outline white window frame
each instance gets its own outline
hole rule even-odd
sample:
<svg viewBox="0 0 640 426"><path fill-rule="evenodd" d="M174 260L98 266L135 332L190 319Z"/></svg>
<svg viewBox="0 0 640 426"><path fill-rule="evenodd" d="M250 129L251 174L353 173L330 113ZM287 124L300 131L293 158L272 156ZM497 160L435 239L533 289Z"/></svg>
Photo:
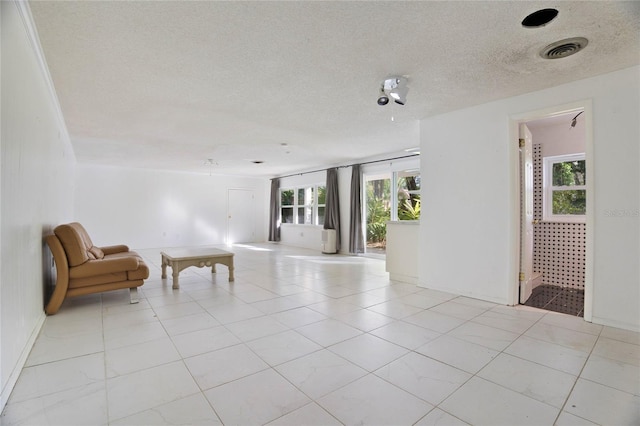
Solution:
<svg viewBox="0 0 640 426"><path fill-rule="evenodd" d="M312 184L296 186L292 186L280 189L280 203L279 210L281 215L283 206L281 204L283 191L293 190L294 196L294 201L292 206L293 212L293 223L286 223L282 222L282 215L280 218L282 225L286 226L291 225L314 226L320 226L324 223L318 223L318 207L326 207L326 204L318 204L318 188L327 186L323 183L321 184ZM300 200L299 195L300 189L306 193L310 190L313 191L313 196L309 203L305 204L305 200ZM305 215L304 223L299 223L298 216L298 211L300 208L304 209Z"/></svg>
<svg viewBox="0 0 640 426"><path fill-rule="evenodd" d="M393 172L392 180L391 182L392 188L395 188L395 198L392 202L392 209L391 220L395 221L410 222L419 222L419 219L417 220L400 219L398 216L398 209L400 208L398 200L398 189L399 181L401 178L400 174L406 174L412 176L421 176L421 169L403 169L401 170L397 170ZM409 190L406 192L410 195L421 195L421 188L416 190Z"/></svg>
<svg viewBox="0 0 640 426"><path fill-rule="evenodd" d="M560 186L552 186L552 169L554 164L559 163L578 161L584 161L586 157L585 153L576 153L563 155L543 157L543 221L548 222L577 223L586 223L586 215L561 215L553 214L553 192L560 190L584 190L586 193L586 185Z"/></svg>
<svg viewBox="0 0 640 426"><path fill-rule="evenodd" d="M279 220L281 225L288 225L293 223L284 222L283 219L282 212L283 208L291 209L292 213L293 222L294 224L296 220L296 216L297 212L295 202L295 198L297 195L296 188L290 187L280 188L279 193L279 212L280 216ZM293 204L289 205L282 205L282 193L285 191L293 191L294 196L294 200Z"/></svg>
<svg viewBox="0 0 640 426"><path fill-rule="evenodd" d="M418 162L402 162L396 165L366 167L363 170L362 190L363 194L363 204L364 208L362 214L362 220L363 226L366 226L367 214L366 210L367 202L367 182L373 180L389 179L391 187L390 202L390 206L391 212L389 221L418 222L421 220L402 220L398 218L398 196L397 192L398 188L399 174L416 172L415 174L421 176L421 171ZM411 194L421 194L421 189L408 192Z"/></svg>
<svg viewBox="0 0 640 426"><path fill-rule="evenodd" d="M298 187L296 190L297 199L296 210L296 221L299 217L298 214L298 210L301 209L303 210L303 223L297 223L301 225L303 224L306 225L314 224L317 220L317 211L315 211L314 207L317 203L316 204L317 194L317 186L306 186L304 187ZM299 196L301 191L303 192L303 198L301 201ZM311 198L307 204L307 198ZM311 197L307 197L310 192Z"/></svg>

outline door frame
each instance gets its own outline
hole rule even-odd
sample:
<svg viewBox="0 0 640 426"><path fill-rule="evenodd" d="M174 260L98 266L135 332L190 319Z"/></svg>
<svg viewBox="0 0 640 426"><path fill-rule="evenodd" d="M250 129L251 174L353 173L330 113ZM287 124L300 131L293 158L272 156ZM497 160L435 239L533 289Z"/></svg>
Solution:
<svg viewBox="0 0 640 426"><path fill-rule="evenodd" d="M521 216L520 221L520 274L519 303L523 305L532 293L534 246L534 193L533 148L532 134L528 127L526 122L519 123L520 157L520 204L521 208L520 212Z"/></svg>
<svg viewBox="0 0 640 426"><path fill-rule="evenodd" d="M521 242L520 233L520 193L519 148L518 144L520 123L545 118L550 116L568 113L575 110L582 110L585 122L585 161L588 172L586 178L586 192L587 196L586 215L585 258L585 285L584 320L591 323L593 315L593 289L594 247L595 189L593 123L593 110L591 98L579 101L540 109L509 116L509 168L511 197L512 201L510 212L511 254L509 264L509 276L514 277L508 284L508 299L511 305L519 305L519 283Z"/></svg>
<svg viewBox="0 0 640 426"><path fill-rule="evenodd" d="M362 176L363 207L363 211L362 213L363 217L362 221L363 225L364 245L364 251L363 255L365 256L382 259L386 258L386 248L384 253L378 253L367 250L368 239L367 236L368 204L367 189L367 182L374 180L384 180L389 179L390 187L389 201L391 210L391 218L393 218L393 203L394 173L392 169L379 170L375 169L370 171L363 171Z"/></svg>
<svg viewBox="0 0 640 426"><path fill-rule="evenodd" d="M235 242L230 241L231 237L231 195L232 191L242 191L249 192L252 197L252 207L255 207L255 196L253 188L227 188L227 202L226 217L226 233L225 242L227 245L231 245ZM255 223L252 222L251 228L252 238L250 242L255 242Z"/></svg>

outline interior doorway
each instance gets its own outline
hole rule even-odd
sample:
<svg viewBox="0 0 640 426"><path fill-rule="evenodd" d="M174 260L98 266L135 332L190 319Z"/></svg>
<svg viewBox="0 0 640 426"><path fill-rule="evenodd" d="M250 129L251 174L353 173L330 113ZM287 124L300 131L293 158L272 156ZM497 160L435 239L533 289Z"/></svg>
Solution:
<svg viewBox="0 0 640 426"><path fill-rule="evenodd" d="M577 316L584 317L587 262L587 205L588 201L587 178L589 172L586 159L587 145L586 130L588 124L582 107L553 113L534 119L519 122L520 222L519 303L530 306Z"/></svg>
<svg viewBox="0 0 640 426"><path fill-rule="evenodd" d="M255 237L254 214L254 195L252 190L244 189L228 189L227 244L254 242Z"/></svg>

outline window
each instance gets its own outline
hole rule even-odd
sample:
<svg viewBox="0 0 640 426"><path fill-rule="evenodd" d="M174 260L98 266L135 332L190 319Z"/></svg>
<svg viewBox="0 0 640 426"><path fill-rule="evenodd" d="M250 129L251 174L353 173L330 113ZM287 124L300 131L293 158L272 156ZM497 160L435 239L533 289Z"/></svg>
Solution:
<svg viewBox="0 0 640 426"><path fill-rule="evenodd" d="M402 171L396 172L397 188L397 220L419 220L421 203L420 196L420 171Z"/></svg>
<svg viewBox="0 0 640 426"><path fill-rule="evenodd" d="M281 206L281 223L293 223L294 196L294 192L293 189L282 189L281 192L280 202Z"/></svg>
<svg viewBox="0 0 640 426"><path fill-rule="evenodd" d="M281 189L281 223L320 225L324 223L324 217L326 197L326 189L324 185L314 185L305 187Z"/></svg>
<svg viewBox="0 0 640 426"><path fill-rule="evenodd" d="M421 183L420 172L417 168L412 170L399 170L391 172L387 171L375 174L365 174L364 178L365 184L365 210L366 253L382 254L386 253L386 227L388 221L407 221L420 219L420 193Z"/></svg>
<svg viewBox="0 0 640 426"><path fill-rule="evenodd" d="M317 197L318 195L317 204L317 225L323 225L325 218L326 194L326 188L323 184L323 186L317 186Z"/></svg>
<svg viewBox="0 0 640 426"><path fill-rule="evenodd" d="M585 157L584 153L549 157L544 157L543 172L543 183L544 187L543 204L543 217L545 221L568 222L584 222L586 211L586 179Z"/></svg>

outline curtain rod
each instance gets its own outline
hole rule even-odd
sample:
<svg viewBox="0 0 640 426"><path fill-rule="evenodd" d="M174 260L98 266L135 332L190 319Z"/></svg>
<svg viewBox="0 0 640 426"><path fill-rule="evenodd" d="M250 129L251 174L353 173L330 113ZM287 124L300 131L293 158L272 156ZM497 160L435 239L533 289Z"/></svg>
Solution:
<svg viewBox="0 0 640 426"><path fill-rule="evenodd" d="M415 157L421 154L411 154L407 155L390 158L370 161L359 163L355 163L347 165L339 166L334 168L344 168L351 167L355 165L363 165L389 161L400 159ZM310 171L298 173L275 177L270 180L297 176L301 176L307 174L315 173L325 171L329 169L327 168L321 169Z"/></svg>

